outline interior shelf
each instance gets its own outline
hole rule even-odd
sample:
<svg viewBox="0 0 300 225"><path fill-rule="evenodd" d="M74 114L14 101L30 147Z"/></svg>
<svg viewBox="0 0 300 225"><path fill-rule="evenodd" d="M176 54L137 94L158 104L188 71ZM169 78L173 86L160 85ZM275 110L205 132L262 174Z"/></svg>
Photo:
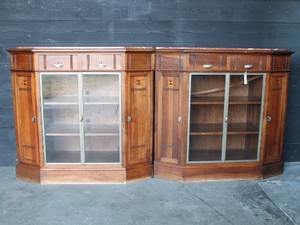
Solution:
<svg viewBox="0 0 300 225"><path fill-rule="evenodd" d="M212 124L204 123L202 124L191 124L190 127L190 135L211 135L213 134L218 135L222 135L223 133L223 124L216 124L218 123Z"/></svg>
<svg viewBox="0 0 300 225"><path fill-rule="evenodd" d="M261 99L260 97L250 96L230 96L229 99L229 104L261 104ZM191 100L191 104L224 104L224 97L206 97L198 96L196 97L192 97Z"/></svg>
<svg viewBox="0 0 300 225"><path fill-rule="evenodd" d="M119 134L119 125L115 124L103 124L99 125L85 125L85 130L84 128L85 136L118 136ZM79 125L58 125L54 124L49 127L46 128L45 136L79 136Z"/></svg>
<svg viewBox="0 0 300 225"><path fill-rule="evenodd" d="M205 123L201 124L191 124L190 127L190 135L222 135L223 133L223 124L212 124ZM236 135L247 134L258 134L259 132L259 127L251 123L234 123L230 124L230 122L227 126L227 134L229 135L238 134Z"/></svg>
<svg viewBox="0 0 300 225"><path fill-rule="evenodd" d="M119 150L115 149L117 150L99 151L85 151L85 163L118 163L120 159L120 157ZM78 151L57 151L53 152L48 152L47 155L47 161L51 163L80 163L80 152Z"/></svg>
<svg viewBox="0 0 300 225"><path fill-rule="evenodd" d="M190 162L203 161L221 161L221 157L222 151L221 149L198 150L199 149L190 149L189 154L189 160ZM257 159L256 150L257 149L226 149L226 152L225 161L240 160L253 160Z"/></svg>
<svg viewBox="0 0 300 225"><path fill-rule="evenodd" d="M77 105L79 104L78 100L79 101L77 96L59 96L61 97L56 97L45 99L44 100L44 105ZM83 100L84 104L88 105L89 104L119 104L119 97L117 96L106 96L100 97L102 96L98 97L84 97Z"/></svg>
<svg viewBox="0 0 300 225"><path fill-rule="evenodd" d="M193 96L206 94L218 92L226 90L225 89L225 84L224 87L208 89L206 90L196 91L194 91L190 94ZM244 85L244 81L242 80L238 81L234 83L231 83L229 87L230 88L232 88L240 85ZM259 76L248 76L247 81L248 82L250 82L257 79L261 78L260 74Z"/></svg>

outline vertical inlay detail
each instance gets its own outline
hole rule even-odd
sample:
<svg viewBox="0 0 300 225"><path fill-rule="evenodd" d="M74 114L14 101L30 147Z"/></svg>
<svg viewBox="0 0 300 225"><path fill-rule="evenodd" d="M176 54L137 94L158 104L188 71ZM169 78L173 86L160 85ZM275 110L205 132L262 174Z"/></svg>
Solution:
<svg viewBox="0 0 300 225"><path fill-rule="evenodd" d="M89 71L90 67L90 55L87 55L87 68Z"/></svg>
<svg viewBox="0 0 300 225"><path fill-rule="evenodd" d="M273 59L272 62L272 70L276 69L275 68L275 63L276 57L274 56L271 58Z"/></svg>
<svg viewBox="0 0 300 225"><path fill-rule="evenodd" d="M262 70L263 61L263 57L261 56L260 56L259 69L260 70Z"/></svg>
<svg viewBox="0 0 300 225"><path fill-rule="evenodd" d="M116 69L116 55L113 55L113 69Z"/></svg>
<svg viewBox="0 0 300 225"><path fill-rule="evenodd" d="M46 55L43 55L43 64L45 71L47 68L46 59L47 61Z"/></svg>
<svg viewBox="0 0 300 225"><path fill-rule="evenodd" d="M73 69L73 55L70 55L70 69L74 70Z"/></svg>

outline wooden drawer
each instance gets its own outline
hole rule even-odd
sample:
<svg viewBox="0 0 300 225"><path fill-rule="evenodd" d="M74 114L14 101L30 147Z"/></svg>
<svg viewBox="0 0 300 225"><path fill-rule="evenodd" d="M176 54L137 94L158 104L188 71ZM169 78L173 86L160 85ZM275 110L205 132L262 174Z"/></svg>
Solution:
<svg viewBox="0 0 300 225"><path fill-rule="evenodd" d="M183 54L157 54L156 57L156 69L161 70L183 70L184 68L185 60L184 60L185 58Z"/></svg>
<svg viewBox="0 0 300 225"><path fill-rule="evenodd" d="M148 70L150 69L154 69L154 54L150 53L131 53L126 55L127 69L131 69L135 70L140 69L144 69Z"/></svg>
<svg viewBox="0 0 300 225"><path fill-rule="evenodd" d="M11 69L21 70L24 69L33 69L32 67L33 63L32 62L32 58L33 58L31 54L12 54L11 57Z"/></svg>
<svg viewBox="0 0 300 225"><path fill-rule="evenodd" d="M124 67L122 61L122 54L90 54L88 55L82 55L82 69L85 70L117 70L124 69Z"/></svg>
<svg viewBox="0 0 300 225"><path fill-rule="evenodd" d="M200 71L219 70L226 70L227 68L227 57L226 55L212 54L190 54L189 57L189 69L192 70Z"/></svg>
<svg viewBox="0 0 300 225"><path fill-rule="evenodd" d="M78 69L78 57L77 55L63 54L47 54L43 55L38 55L38 69L41 70L49 70L53 71L68 70L74 70Z"/></svg>
<svg viewBox="0 0 300 225"><path fill-rule="evenodd" d="M290 68L290 56L282 55L282 56L280 55L276 55L278 56L273 56L272 69L273 70L289 70Z"/></svg>
<svg viewBox="0 0 300 225"><path fill-rule="evenodd" d="M235 56L230 56L230 70L237 71L257 71L266 70L267 66L266 67L267 61L267 56L259 55L233 55Z"/></svg>

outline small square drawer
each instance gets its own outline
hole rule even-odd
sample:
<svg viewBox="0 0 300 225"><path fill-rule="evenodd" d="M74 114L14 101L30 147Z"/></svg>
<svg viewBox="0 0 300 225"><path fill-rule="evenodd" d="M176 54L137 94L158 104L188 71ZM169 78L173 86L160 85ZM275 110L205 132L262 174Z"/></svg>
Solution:
<svg viewBox="0 0 300 225"><path fill-rule="evenodd" d="M82 69L85 70L119 70L124 68L122 61L122 54L91 54L87 55L82 55Z"/></svg>
<svg viewBox="0 0 300 225"><path fill-rule="evenodd" d="M232 70L243 71L247 70L248 71L255 71L266 70L267 56L256 55L252 56L248 55L236 55L234 56L230 56L230 69Z"/></svg>
<svg viewBox="0 0 300 225"><path fill-rule="evenodd" d="M161 70L182 70L184 67L185 58L183 54L157 54L156 61L156 69Z"/></svg>
<svg viewBox="0 0 300 225"><path fill-rule="evenodd" d="M33 65L32 59L33 59L32 55L30 54L12 54L11 63L12 61L11 65L12 69L33 69L32 65Z"/></svg>
<svg viewBox="0 0 300 225"><path fill-rule="evenodd" d="M46 54L44 55L39 55L38 58L38 66L39 70L49 70L53 71L62 70L76 70L78 66L78 57L77 55L63 54Z"/></svg>
<svg viewBox="0 0 300 225"><path fill-rule="evenodd" d="M226 70L227 64L227 57L226 55L212 54L190 54L189 57L189 69L192 70L200 71L219 70Z"/></svg>

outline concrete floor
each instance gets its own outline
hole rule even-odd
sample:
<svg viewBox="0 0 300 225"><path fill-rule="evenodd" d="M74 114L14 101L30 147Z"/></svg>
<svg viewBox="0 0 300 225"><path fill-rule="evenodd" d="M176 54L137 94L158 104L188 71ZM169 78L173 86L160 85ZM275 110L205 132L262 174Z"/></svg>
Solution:
<svg viewBox="0 0 300 225"><path fill-rule="evenodd" d="M0 167L0 225L7 225L88 225L104 225L108 224L129 225L191 225L195 224L222 225L232 224L237 225L255 225L268 224L277 225L300 224L300 162L295 163L286 163L284 174L270 179L255 181L208 182L194 183L184 183L155 179L151 179L135 183L116 185L42 185L16 180L14 167Z"/></svg>

